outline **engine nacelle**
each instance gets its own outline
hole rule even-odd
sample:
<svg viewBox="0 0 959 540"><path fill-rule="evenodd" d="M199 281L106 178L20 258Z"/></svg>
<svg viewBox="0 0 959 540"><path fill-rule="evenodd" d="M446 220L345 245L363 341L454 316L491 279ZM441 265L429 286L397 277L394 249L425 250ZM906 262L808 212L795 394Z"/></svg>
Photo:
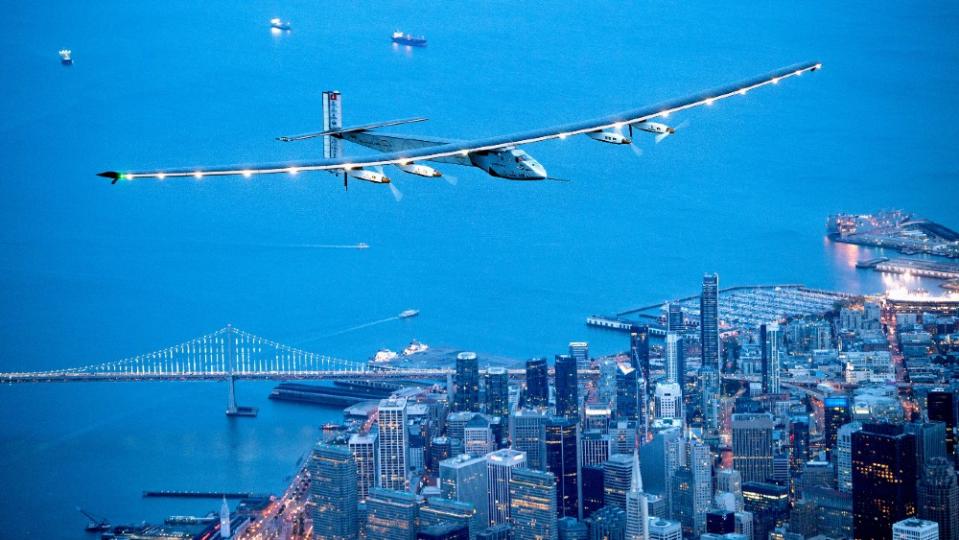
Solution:
<svg viewBox="0 0 959 540"><path fill-rule="evenodd" d="M390 179L384 174L364 169L355 169L353 170L346 170L345 173L349 176L356 179L373 183L385 184L390 183Z"/></svg>
<svg viewBox="0 0 959 540"><path fill-rule="evenodd" d="M611 144L631 144L631 138L620 133L609 131L603 131L601 132L591 132L586 135L595 140Z"/></svg>
<svg viewBox="0 0 959 540"><path fill-rule="evenodd" d="M437 170L428 166L417 164L397 164L396 166L402 171L409 174L425 177L440 177L443 175Z"/></svg>
<svg viewBox="0 0 959 540"><path fill-rule="evenodd" d="M643 131L659 135L664 134L674 134L675 129L665 124L656 122L643 122L635 125L636 128Z"/></svg>

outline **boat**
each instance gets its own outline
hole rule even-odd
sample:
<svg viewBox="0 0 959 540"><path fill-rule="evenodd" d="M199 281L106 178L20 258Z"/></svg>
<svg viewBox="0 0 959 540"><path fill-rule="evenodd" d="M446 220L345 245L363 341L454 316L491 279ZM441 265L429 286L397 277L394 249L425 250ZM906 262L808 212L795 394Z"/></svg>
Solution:
<svg viewBox="0 0 959 540"><path fill-rule="evenodd" d="M368 249L370 245L364 242L359 242L361 243L356 244L356 248L359 249Z"/></svg>
<svg viewBox="0 0 959 540"><path fill-rule="evenodd" d="M404 356L410 356L415 354L424 352L428 350L429 346L414 339L403 351L402 354Z"/></svg>
<svg viewBox="0 0 959 540"><path fill-rule="evenodd" d="M217 517L213 511L204 516L172 515L165 518L164 523L168 525L192 525L213 523L218 520L218 515Z"/></svg>
<svg viewBox="0 0 959 540"><path fill-rule="evenodd" d="M381 349L374 355L373 360L374 363L386 363L392 361L398 357L397 353L388 349Z"/></svg>
<svg viewBox="0 0 959 540"><path fill-rule="evenodd" d="M417 316L419 314L419 310L415 309L407 309L403 311L397 316L400 318L409 318Z"/></svg>
<svg viewBox="0 0 959 540"><path fill-rule="evenodd" d="M62 49L59 51L59 55L61 58L61 63L65 65L70 65L73 63L72 56L72 51L68 49Z"/></svg>
<svg viewBox="0 0 959 540"><path fill-rule="evenodd" d="M426 38L422 36L416 37L400 31L395 31L392 36L392 41L397 44L418 47L425 47L427 43Z"/></svg>
<svg viewBox="0 0 959 540"><path fill-rule="evenodd" d="M270 20L271 28L282 31L288 31L292 28L289 21L284 21L279 18L273 18Z"/></svg>

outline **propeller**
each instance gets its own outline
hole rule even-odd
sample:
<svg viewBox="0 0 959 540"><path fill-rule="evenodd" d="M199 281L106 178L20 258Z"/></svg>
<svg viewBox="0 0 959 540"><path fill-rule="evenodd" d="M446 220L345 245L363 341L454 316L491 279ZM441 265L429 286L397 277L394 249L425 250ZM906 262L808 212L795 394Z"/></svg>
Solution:
<svg viewBox="0 0 959 540"><path fill-rule="evenodd" d="M451 175L444 173L442 177L444 180L452 186L456 186L458 184L458 180L459 180L457 176Z"/></svg>
<svg viewBox="0 0 959 540"><path fill-rule="evenodd" d="M658 144L669 136L673 134L677 131L684 128L689 125L689 120L685 120L669 131L656 135L655 139L655 143Z"/></svg>
<svg viewBox="0 0 959 540"><path fill-rule="evenodd" d="M400 202L404 196L403 193L399 190L394 181L387 184L396 202ZM382 166L378 165L373 168L380 174L385 174Z"/></svg>
<svg viewBox="0 0 959 540"><path fill-rule="evenodd" d="M643 149L638 146L636 139L633 132L633 125L629 123L628 129L630 140L629 147L637 157L643 157Z"/></svg>

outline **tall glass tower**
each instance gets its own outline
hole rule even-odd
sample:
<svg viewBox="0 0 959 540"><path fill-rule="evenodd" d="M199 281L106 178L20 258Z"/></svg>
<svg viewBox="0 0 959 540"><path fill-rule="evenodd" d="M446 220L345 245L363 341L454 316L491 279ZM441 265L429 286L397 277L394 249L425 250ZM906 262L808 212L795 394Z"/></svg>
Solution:
<svg viewBox="0 0 959 540"><path fill-rule="evenodd" d="M700 301L700 325L702 356L703 365L716 365L721 376L724 372L723 365L720 358L721 350L719 331L718 297L719 285L719 279L717 274L706 274L703 279Z"/></svg>
<svg viewBox="0 0 959 540"><path fill-rule="evenodd" d="M346 446L338 445L318 444L312 452L309 465L311 477L310 497L314 505L311 510L315 538L331 540L356 540L358 532L357 525L357 474L356 465L351 452Z"/></svg>
<svg viewBox="0 0 959 540"><path fill-rule="evenodd" d="M556 415L566 417L578 417L577 363L574 357L567 355L556 355L554 369L555 369L556 409Z"/></svg>
<svg viewBox="0 0 959 540"><path fill-rule="evenodd" d="M456 358L454 381L455 385L454 404L453 411L479 411L479 375L477 355L472 352L460 352Z"/></svg>

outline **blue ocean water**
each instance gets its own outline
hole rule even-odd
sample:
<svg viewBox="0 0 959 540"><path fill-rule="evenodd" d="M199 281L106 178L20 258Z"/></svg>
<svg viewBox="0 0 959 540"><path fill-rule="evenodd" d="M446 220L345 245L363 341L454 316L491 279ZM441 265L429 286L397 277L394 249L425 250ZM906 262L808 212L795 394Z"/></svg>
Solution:
<svg viewBox="0 0 959 540"><path fill-rule="evenodd" d="M959 6L949 3L789 5L761 3L413 4L398 2L166 2L159 4L105 2L8 5L8 28L0 36L0 155L4 167L0 185L0 370L64 367L111 360L179 342L230 323L251 332L340 357L364 359L381 347L400 348L411 339L521 358L561 352L571 339L587 339L597 354L623 349L622 336L584 328L584 316L695 293L703 272L719 272L723 284L791 283L862 292L882 290L880 278L853 265L871 251L824 241L824 218L831 212L903 208L957 227L959 210L955 153L959 51L954 38ZM222 417L226 388L218 383L0 387L0 525L9 537L77 538L83 535L78 504L122 522L207 511L202 503L143 500L140 490L178 487L278 490L317 436L317 426L341 413L270 403L267 384L241 383L242 401L262 407L259 419L230 421ZM644 156L582 138L540 144L527 148L554 175L573 182L514 183L448 165L456 186L390 172L405 196L398 204L384 187L354 182L347 194L331 175L126 183L114 186L93 175L103 169L254 162L320 155L320 143L278 144L274 136L319 129L321 90L340 89L346 124L421 115L431 118L407 132L466 138L571 121L683 95L811 58L824 62L824 70L681 116L690 124L661 145L644 142ZM425 50L391 46L388 35L397 28L430 38ZM409 306L423 310L418 318L338 332L394 315ZM276 15L292 21L292 32L272 34L266 22ZM56 52L71 47L76 65L62 67ZM367 251L310 246L369 243Z"/></svg>

